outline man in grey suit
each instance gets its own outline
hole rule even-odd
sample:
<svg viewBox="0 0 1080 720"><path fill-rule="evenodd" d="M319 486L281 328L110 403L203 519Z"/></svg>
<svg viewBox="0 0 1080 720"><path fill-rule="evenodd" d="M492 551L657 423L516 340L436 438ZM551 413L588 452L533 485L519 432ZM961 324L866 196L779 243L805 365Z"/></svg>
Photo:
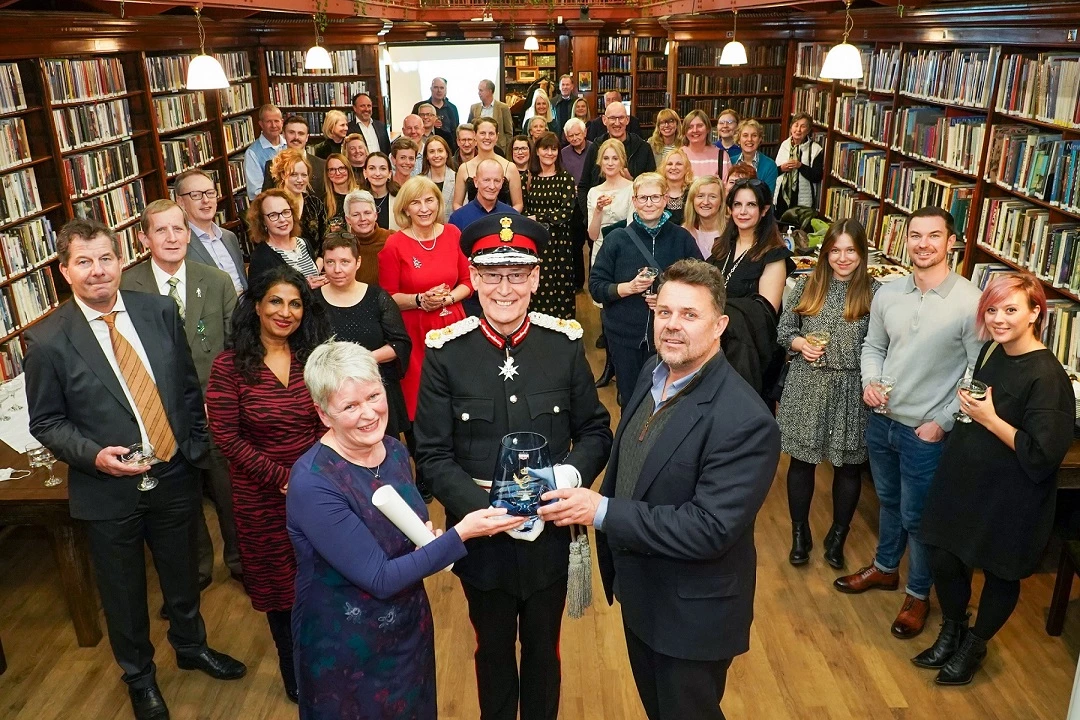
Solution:
<svg viewBox="0 0 1080 720"><path fill-rule="evenodd" d="M190 234L186 257L192 261L220 269L229 276L237 296L246 291L248 284L243 257L237 237L230 231L219 227L214 220L217 209L217 193L213 179L203 170L196 169L183 172L177 179L175 185L176 198L187 218Z"/></svg>
<svg viewBox="0 0 1080 720"><path fill-rule="evenodd" d="M231 320L237 301L232 281L223 271L204 264L184 262L188 249L188 223L180 206L170 200L156 200L143 210L139 238L151 254L150 260L133 266L124 272L121 281L121 289L169 296L176 302L184 323L184 331L200 384L205 393L212 362L223 349L231 328ZM209 469L203 473L203 488L216 508L224 548L223 555L225 563L234 577L240 577L241 569L232 509L231 486L227 463L217 447L211 442ZM202 588L210 584L213 567L213 549L204 516L200 513L196 521L199 578Z"/></svg>
<svg viewBox="0 0 1080 720"><path fill-rule="evenodd" d="M497 145L507 156L510 151L510 144L514 131L513 119L509 106L505 103L494 99L495 85L492 80L482 80L478 87L478 95L481 101L470 106L469 123L474 123L476 119L482 116L491 117L498 123L498 135Z"/></svg>

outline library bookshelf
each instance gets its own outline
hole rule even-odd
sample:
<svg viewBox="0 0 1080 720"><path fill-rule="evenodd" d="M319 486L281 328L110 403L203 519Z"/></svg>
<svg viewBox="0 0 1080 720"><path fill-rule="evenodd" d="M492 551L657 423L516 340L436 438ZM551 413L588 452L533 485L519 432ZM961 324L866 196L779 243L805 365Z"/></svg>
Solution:
<svg viewBox="0 0 1080 720"><path fill-rule="evenodd" d="M531 85L541 79L549 79L557 88L558 82L556 40L538 38L538 50L525 50L523 39L502 42L503 67L504 71L503 84L504 97L508 98L512 95L523 98ZM522 107L522 113L529 108Z"/></svg>
<svg viewBox="0 0 1080 720"><path fill-rule="evenodd" d="M655 128L656 116L659 111L668 107L667 78L668 69L667 38L662 36L638 36L634 47L633 66L635 70L633 80L632 111L637 118L646 140Z"/></svg>
<svg viewBox="0 0 1080 720"><path fill-rule="evenodd" d="M597 68L598 69L596 85L597 98L597 115L603 114L606 106L605 93L615 91L619 92L623 101L631 100L633 92L636 73L633 54L635 47L634 37L627 33L598 38Z"/></svg>

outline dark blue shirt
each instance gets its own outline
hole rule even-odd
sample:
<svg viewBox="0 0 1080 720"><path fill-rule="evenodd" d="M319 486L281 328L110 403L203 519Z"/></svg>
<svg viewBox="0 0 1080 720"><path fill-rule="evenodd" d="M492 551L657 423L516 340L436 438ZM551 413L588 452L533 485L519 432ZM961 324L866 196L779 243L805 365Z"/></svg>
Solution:
<svg viewBox="0 0 1080 720"><path fill-rule="evenodd" d="M449 216L448 223L463 231L467 226L480 219L490 214L499 213L518 213L513 207L504 203L497 201L492 211L488 212L479 202L477 198L455 211Z"/></svg>

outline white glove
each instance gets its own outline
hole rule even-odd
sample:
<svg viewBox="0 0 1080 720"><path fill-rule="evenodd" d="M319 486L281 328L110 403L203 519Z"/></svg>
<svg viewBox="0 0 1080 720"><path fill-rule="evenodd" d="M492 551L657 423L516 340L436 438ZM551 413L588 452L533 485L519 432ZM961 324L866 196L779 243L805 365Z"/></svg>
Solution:
<svg viewBox="0 0 1080 720"><path fill-rule="evenodd" d="M530 541L534 541L542 532L545 524L543 520L537 518L534 522L532 529L528 532L524 532L519 529L504 531L511 537L517 540Z"/></svg>
<svg viewBox="0 0 1080 720"><path fill-rule="evenodd" d="M553 472L555 479L557 489L570 489L580 487L582 483L580 472L571 465L565 464L557 464L553 466Z"/></svg>

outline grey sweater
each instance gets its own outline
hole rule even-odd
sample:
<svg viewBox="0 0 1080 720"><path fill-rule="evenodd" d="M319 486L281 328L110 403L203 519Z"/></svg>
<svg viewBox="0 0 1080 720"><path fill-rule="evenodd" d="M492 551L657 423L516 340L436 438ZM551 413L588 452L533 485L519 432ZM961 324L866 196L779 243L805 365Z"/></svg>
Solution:
<svg viewBox="0 0 1080 720"><path fill-rule="evenodd" d="M974 284L951 271L944 281L935 288L923 293L916 287L913 276L883 284L872 301L869 328L861 352L862 386L866 387L872 377L883 374L897 378L888 402L889 417L905 425L915 427L933 420L946 431L953 429L953 414L960 408L955 386L968 365L974 365L982 345L976 334L975 323L980 291Z"/></svg>

